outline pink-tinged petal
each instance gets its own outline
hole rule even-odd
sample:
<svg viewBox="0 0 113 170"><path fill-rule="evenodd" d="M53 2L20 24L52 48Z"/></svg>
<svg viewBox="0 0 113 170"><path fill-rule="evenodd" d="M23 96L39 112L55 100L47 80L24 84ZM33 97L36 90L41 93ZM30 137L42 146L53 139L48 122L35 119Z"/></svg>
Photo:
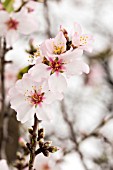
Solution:
<svg viewBox="0 0 113 170"><path fill-rule="evenodd" d="M85 63L83 63L83 72L87 74L91 71L90 70L89 66Z"/></svg>
<svg viewBox="0 0 113 170"><path fill-rule="evenodd" d="M74 33L75 31L78 35L82 34L82 29L80 25L80 23L79 25L76 21L74 24Z"/></svg>
<svg viewBox="0 0 113 170"><path fill-rule="evenodd" d="M7 32L6 37L6 41L9 46L15 45L13 44L16 43L19 37L19 35L17 31L15 30L11 30Z"/></svg>
<svg viewBox="0 0 113 170"><path fill-rule="evenodd" d="M26 94L24 93L28 90L31 91L32 90L33 82L31 78L31 81L29 77L28 79L27 77L23 79L17 81L15 86L16 88L17 90L18 88L18 92L22 94Z"/></svg>
<svg viewBox="0 0 113 170"><path fill-rule="evenodd" d="M54 91L54 93L50 91L47 93L46 92L45 99L47 100L43 101L47 104L50 104L57 100L62 100L64 96L62 95L64 94L57 92L56 94Z"/></svg>
<svg viewBox="0 0 113 170"><path fill-rule="evenodd" d="M33 107L29 110L28 111L21 120L22 123L26 123L28 121L33 119L34 117L35 112L35 108Z"/></svg>
<svg viewBox="0 0 113 170"><path fill-rule="evenodd" d="M43 103L41 107L37 107L36 110L36 114L39 120L46 121L50 121L51 119L51 115L50 117L51 113L51 109L50 108L52 107L49 106L51 105L48 106L48 105L44 103ZM49 110L48 112L48 107L49 107Z"/></svg>
<svg viewBox="0 0 113 170"><path fill-rule="evenodd" d="M36 21L35 20L35 16L31 13L28 14L27 10L22 10L16 14L15 14L14 18L15 17L19 23L18 28L19 33L26 35L30 34L38 30L38 26Z"/></svg>
<svg viewBox="0 0 113 170"><path fill-rule="evenodd" d="M76 49L72 51L70 49L70 52L65 54L59 57L64 60L63 61L65 64L66 62L66 64L71 62L76 59L81 57L83 53L83 50L79 49Z"/></svg>
<svg viewBox="0 0 113 170"><path fill-rule="evenodd" d="M42 63L38 64L33 67L29 70L29 75L30 73L33 79L34 80L38 82L39 82L44 78L48 78L49 74L50 76L50 71L46 68L48 68L48 66Z"/></svg>
<svg viewBox="0 0 113 170"><path fill-rule="evenodd" d="M83 72L88 73L89 73L89 68L87 64L86 64L81 60L76 60L66 65L66 73L68 76L79 75L83 73Z"/></svg>
<svg viewBox="0 0 113 170"><path fill-rule="evenodd" d="M34 116L33 113L34 109L33 111L33 106L28 104L27 102L26 104L24 103L22 104L21 104L17 111L17 120L22 122L23 123L24 123L29 120Z"/></svg>
<svg viewBox="0 0 113 170"><path fill-rule="evenodd" d="M7 31L7 27L5 23L9 20L10 16L7 12L3 11L0 11L0 36L1 36L5 35Z"/></svg>
<svg viewBox="0 0 113 170"><path fill-rule="evenodd" d="M44 98L45 96L45 101L43 101L47 104L49 104L55 101L56 100L56 96L50 91L49 91L45 94Z"/></svg>
<svg viewBox="0 0 113 170"><path fill-rule="evenodd" d="M19 94L16 89L17 88L13 87L9 90L8 94L9 98L13 98L14 96Z"/></svg>
<svg viewBox="0 0 113 170"><path fill-rule="evenodd" d="M60 93L66 90L67 86L67 82L64 76L60 74L57 76L55 75L57 74L54 74L50 76L48 80L50 90L53 92L57 92L58 91Z"/></svg>
<svg viewBox="0 0 113 170"><path fill-rule="evenodd" d="M62 47L63 45L64 48L62 52L64 52L66 49L66 42L67 42L65 37L64 36L63 32L61 30L57 35L54 40L54 44L57 46Z"/></svg>
<svg viewBox="0 0 113 170"><path fill-rule="evenodd" d="M12 108L16 110L16 108L20 108L18 107L23 103L25 103L25 97L23 95L19 94L17 95L16 95L12 98L10 99L11 107ZM17 89L16 88L16 90L17 90Z"/></svg>
<svg viewBox="0 0 113 170"><path fill-rule="evenodd" d="M49 39L45 41L46 48L45 51L46 49L48 53L52 54L54 50L54 39L52 38L53 39ZM46 54L47 54L47 53L46 52Z"/></svg>
<svg viewBox="0 0 113 170"><path fill-rule="evenodd" d="M0 11L0 24L3 23L5 23L10 17L9 13L8 13L5 11Z"/></svg>
<svg viewBox="0 0 113 170"><path fill-rule="evenodd" d="M58 92L53 94L56 96L56 100L62 100L64 96L62 93L60 93Z"/></svg>
<svg viewBox="0 0 113 170"><path fill-rule="evenodd" d="M84 45L86 46L81 46L80 49L84 50L91 53L93 50L93 49L92 45Z"/></svg>
<svg viewBox="0 0 113 170"><path fill-rule="evenodd" d="M92 52L93 48L93 45L94 39L92 35L85 34L81 35L84 37L88 37L87 40L87 44L80 47L81 48L86 51L91 52Z"/></svg>
<svg viewBox="0 0 113 170"><path fill-rule="evenodd" d="M77 33L73 33L75 34L72 36L72 44L77 47L80 45L80 37Z"/></svg>
<svg viewBox="0 0 113 170"><path fill-rule="evenodd" d="M46 56L47 54L47 49L45 41L40 45L40 49L41 51L43 56Z"/></svg>

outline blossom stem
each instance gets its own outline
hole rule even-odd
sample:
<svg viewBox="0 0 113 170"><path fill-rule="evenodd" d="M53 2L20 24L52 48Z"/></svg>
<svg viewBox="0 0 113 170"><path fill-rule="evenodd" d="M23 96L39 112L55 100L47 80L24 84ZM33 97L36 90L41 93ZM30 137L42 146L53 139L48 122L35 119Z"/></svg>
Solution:
<svg viewBox="0 0 113 170"><path fill-rule="evenodd" d="M36 153L35 155L37 140L37 133L36 133L38 128L39 122L38 118L37 117L35 113L34 118L34 123L32 133L30 133L30 143L27 143L27 146L29 150L30 154L29 166L29 170L33 170L33 164L35 159Z"/></svg>
<svg viewBox="0 0 113 170"><path fill-rule="evenodd" d="M6 43L5 39L0 38L0 60L1 60L0 64L1 70L0 69L1 79L1 107L0 122L0 140L1 138L0 142L1 140L0 145L0 157L1 159L2 146L3 132L3 120L5 109L5 77L4 79L5 71L5 59L6 47Z"/></svg>
<svg viewBox="0 0 113 170"><path fill-rule="evenodd" d="M12 61L6 61L5 59L5 55L8 51L12 49L13 48L7 48L6 46L6 42L5 38L1 37L0 38L0 70L1 86L1 94L0 98L1 97L0 101L1 99L1 103L0 118L0 159L2 156L2 151L4 150L3 147L4 143L3 145L4 141L3 142L4 134L4 129L6 129L4 122L4 117L6 109L5 100L5 65L9 63L12 63Z"/></svg>

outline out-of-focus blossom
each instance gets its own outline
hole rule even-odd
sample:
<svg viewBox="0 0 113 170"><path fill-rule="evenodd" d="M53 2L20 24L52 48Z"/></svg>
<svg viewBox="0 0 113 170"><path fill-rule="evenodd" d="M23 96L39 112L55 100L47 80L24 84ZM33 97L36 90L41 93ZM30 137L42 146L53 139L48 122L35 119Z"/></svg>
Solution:
<svg viewBox="0 0 113 170"><path fill-rule="evenodd" d="M0 11L3 10L4 10L4 8L1 2L0 3Z"/></svg>
<svg viewBox="0 0 113 170"><path fill-rule="evenodd" d="M5 36L7 44L10 46L12 46L16 41L19 37L20 34L27 35L32 33L37 30L37 23L35 22L34 15L30 14L28 14L27 10L23 9L20 12L14 13L9 14L8 12L4 11L0 11L0 36Z"/></svg>
<svg viewBox="0 0 113 170"><path fill-rule="evenodd" d="M0 159L0 169L3 170L9 170L6 160L2 159L1 161Z"/></svg>
<svg viewBox="0 0 113 170"><path fill-rule="evenodd" d="M55 158L51 157L47 158L49 157L45 157L42 155L38 156L36 156L34 163L34 169L39 170L61 170L59 166L55 164ZM23 169L26 170L28 170L28 168Z"/></svg>
<svg viewBox="0 0 113 170"><path fill-rule="evenodd" d="M29 72L35 81L40 81L44 78L48 79L48 81L49 87L52 92L60 92L60 93L64 91L67 87L67 78L68 78L75 75L80 75L82 72L89 73L89 68L87 64L83 62L82 58L81 60L82 51L78 49L75 50L68 53L68 52L64 55L65 54L61 55L55 57L54 55L50 57L47 57L46 55L46 59L43 60L42 63L39 63L37 64L29 70Z"/></svg>
<svg viewBox="0 0 113 170"><path fill-rule="evenodd" d="M104 79L103 77L105 76L105 73L101 65L97 63L93 64L92 63L91 69L89 70L91 70L87 77L87 84L91 86L95 86L99 85L103 83Z"/></svg>
<svg viewBox="0 0 113 170"><path fill-rule="evenodd" d="M39 6L39 3L36 2L32 0L31 0L23 7L27 9L28 13L35 12L36 12L37 6Z"/></svg>
<svg viewBox="0 0 113 170"><path fill-rule="evenodd" d="M82 33L82 29L80 25L77 23L75 23L74 27L75 27L74 31L74 35L72 37L72 44L73 44L75 48L79 48L83 50L85 50L89 52L92 52L92 47L93 37L91 35L85 34Z"/></svg>
<svg viewBox="0 0 113 170"><path fill-rule="evenodd" d="M23 123L30 120L34 117L34 113L36 113L38 118L42 120L50 120L51 118L51 112L50 110L51 106L50 104L58 98L59 98L63 97L55 94L54 94L49 90L48 85L46 82L46 81L38 83L32 80L29 74L25 74L22 79L17 81L15 85L15 86L10 89L9 94L10 99L11 107L12 108L17 111L17 120L21 121Z"/></svg>
<svg viewBox="0 0 113 170"><path fill-rule="evenodd" d="M9 89L10 88L13 86L17 79L17 75L19 71L19 67L15 64L7 64L5 68L5 87L7 92Z"/></svg>

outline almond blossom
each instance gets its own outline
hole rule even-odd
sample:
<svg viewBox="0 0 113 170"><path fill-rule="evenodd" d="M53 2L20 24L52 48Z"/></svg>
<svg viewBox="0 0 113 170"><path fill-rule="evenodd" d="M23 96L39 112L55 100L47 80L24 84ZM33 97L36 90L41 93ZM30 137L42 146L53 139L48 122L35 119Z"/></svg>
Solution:
<svg viewBox="0 0 113 170"><path fill-rule="evenodd" d="M37 30L37 25L34 19L34 15L31 14L33 13L28 13L26 9L23 9L19 12L17 12L9 14L8 12L4 11L0 11L0 36L4 36L6 39L7 44L10 46L12 46L16 41L19 37L20 34L26 35L30 34L35 31Z"/></svg>
<svg viewBox="0 0 113 170"><path fill-rule="evenodd" d="M15 86L10 89L9 94L11 106L17 113L17 120L22 122L23 123L24 123L29 120L30 120L34 117L34 113L36 113L38 118L41 120L50 120L51 116L51 113L50 108L51 108L50 104L58 98L62 98L62 96L58 96L58 94L54 94L49 90L48 85L46 82L47 81L43 81L39 83L38 83L32 80L29 74L25 74L22 79L17 81L15 85Z"/></svg>
<svg viewBox="0 0 113 170"><path fill-rule="evenodd" d="M79 48L83 50L85 50L89 52L92 52L92 47L93 37L91 35L85 34L82 33L82 29L80 25L77 23L75 23L74 26L74 31L75 31L73 36L72 37L72 43L74 47L75 48Z"/></svg>
<svg viewBox="0 0 113 170"><path fill-rule="evenodd" d="M39 63L32 67L29 71L29 72L34 80L36 81L40 81L44 78L48 79L49 87L52 92L56 92L56 91L61 93L62 92L67 88L67 78L68 78L75 75L79 75L83 73L83 72L88 73L89 73L89 68L87 64L83 62L83 60L79 57L82 55L82 51L80 50L74 50L74 51L68 54L60 56L55 58L51 57L46 58L42 63Z"/></svg>
<svg viewBox="0 0 113 170"><path fill-rule="evenodd" d="M53 57L60 55L62 55L65 51L66 53L66 37L65 39L64 35L62 31L60 31L55 38L52 38L47 40L43 43L42 43L40 48L42 52L43 55L46 56L55 56Z"/></svg>
<svg viewBox="0 0 113 170"><path fill-rule="evenodd" d="M41 44L40 49L40 53L38 51L38 54L41 54L40 57L38 57L36 65L29 70L29 72L35 81L40 81L44 78L48 79L48 82L50 90L55 93L55 92L59 92L60 93L64 92L67 87L67 78L68 78L75 75L79 75L83 73L83 72L88 73L89 73L89 68L87 64L85 63L84 62L81 57L83 53L84 52L80 49L76 49L74 50L71 48L70 50L66 50L66 47L67 41L62 31L60 31L55 38L54 38L47 40Z"/></svg>

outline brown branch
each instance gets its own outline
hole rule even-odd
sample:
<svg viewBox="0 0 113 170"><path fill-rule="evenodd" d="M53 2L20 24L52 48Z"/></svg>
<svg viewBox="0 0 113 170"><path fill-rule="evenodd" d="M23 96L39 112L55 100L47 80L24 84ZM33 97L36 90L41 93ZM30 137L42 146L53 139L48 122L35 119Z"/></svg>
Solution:
<svg viewBox="0 0 113 170"><path fill-rule="evenodd" d="M30 152L29 168L29 170L33 170L33 164L35 159L36 153L35 155L37 140L37 133L36 133L38 128L39 122L38 118L37 117L35 113L34 118L34 123L32 132L30 136L30 143L27 143L27 146Z"/></svg>
<svg viewBox="0 0 113 170"><path fill-rule="evenodd" d="M51 23L50 22L49 13L48 4L47 0L44 0L44 13L47 25L47 31L46 31L48 38L51 38L52 37L50 29Z"/></svg>
<svg viewBox="0 0 113 170"><path fill-rule="evenodd" d="M75 150L79 155L83 166L85 170L89 170L88 169L84 161L84 157L82 153L79 148L79 144L77 140L75 132L73 126L72 122L68 119L68 117L67 113L65 109L65 105L63 100L61 104L61 109L63 117L69 128L70 129L71 139L75 145L75 149L74 147Z"/></svg>
<svg viewBox="0 0 113 170"><path fill-rule="evenodd" d="M1 80L1 105L0 120L0 159L2 155L2 151L3 137L3 121L5 109L5 59L6 47L6 43L5 39L0 38L0 62L1 60L0 64L1 70L0 68Z"/></svg>

